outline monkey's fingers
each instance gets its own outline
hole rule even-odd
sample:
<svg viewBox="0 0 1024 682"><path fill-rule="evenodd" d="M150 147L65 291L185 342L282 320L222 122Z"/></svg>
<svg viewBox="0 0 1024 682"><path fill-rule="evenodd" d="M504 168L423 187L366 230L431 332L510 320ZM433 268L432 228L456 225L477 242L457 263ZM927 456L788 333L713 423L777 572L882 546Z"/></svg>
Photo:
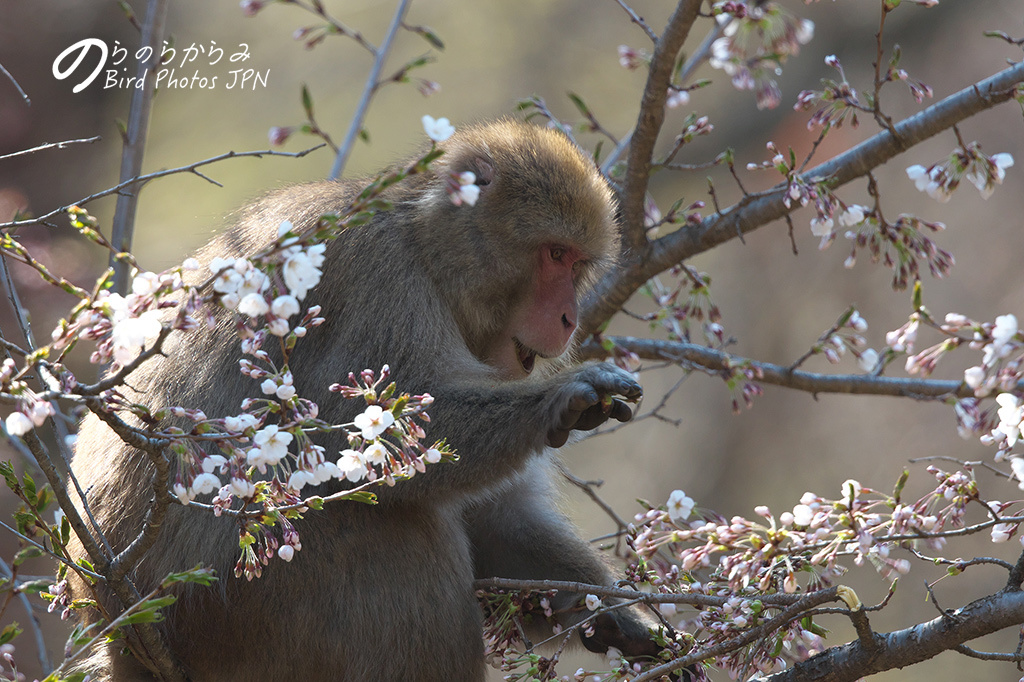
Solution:
<svg viewBox="0 0 1024 682"><path fill-rule="evenodd" d="M572 429L566 429L556 428L551 430L546 434L545 443L550 447L558 448L565 444Z"/></svg>
<svg viewBox="0 0 1024 682"><path fill-rule="evenodd" d="M622 378L613 392L622 396L631 402L636 402L642 397L643 393L642 387L632 378Z"/></svg>
<svg viewBox="0 0 1024 682"><path fill-rule="evenodd" d="M572 427L574 430L590 430L595 428L607 421L609 415L605 406L601 404L596 404L581 412Z"/></svg>
<svg viewBox="0 0 1024 682"><path fill-rule="evenodd" d="M620 422L627 422L633 419L633 411L627 403L618 399L614 399L611 404L608 416Z"/></svg>

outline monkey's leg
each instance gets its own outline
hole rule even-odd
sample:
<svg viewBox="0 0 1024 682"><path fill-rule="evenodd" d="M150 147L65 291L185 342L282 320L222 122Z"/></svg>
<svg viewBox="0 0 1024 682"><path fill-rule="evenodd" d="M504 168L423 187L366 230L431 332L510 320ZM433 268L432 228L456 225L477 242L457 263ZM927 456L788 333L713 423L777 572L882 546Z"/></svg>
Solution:
<svg viewBox="0 0 1024 682"><path fill-rule="evenodd" d="M557 496L552 480L555 469L548 458L537 458L508 488L469 507L464 516L473 550L475 575L479 578L501 577L534 580L573 581L598 585L610 585L614 582L610 571L600 555L578 535L569 520L552 505ZM661 650L651 639L649 628L655 624L636 607L611 610L601 614L592 622L593 636L581 638L585 647L596 652L603 652L614 646L630 658L653 657ZM560 625L569 628L593 614L579 604L586 595L573 593L559 593L552 601L552 608Z"/></svg>

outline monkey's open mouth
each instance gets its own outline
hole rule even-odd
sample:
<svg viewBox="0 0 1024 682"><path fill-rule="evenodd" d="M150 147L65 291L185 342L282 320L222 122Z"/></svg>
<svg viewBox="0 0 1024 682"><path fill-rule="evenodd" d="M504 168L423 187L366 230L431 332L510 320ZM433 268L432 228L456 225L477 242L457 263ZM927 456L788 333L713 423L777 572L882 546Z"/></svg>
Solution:
<svg viewBox="0 0 1024 682"><path fill-rule="evenodd" d="M513 337L517 358L523 370L528 376L533 370L537 353L523 345L518 339Z"/></svg>

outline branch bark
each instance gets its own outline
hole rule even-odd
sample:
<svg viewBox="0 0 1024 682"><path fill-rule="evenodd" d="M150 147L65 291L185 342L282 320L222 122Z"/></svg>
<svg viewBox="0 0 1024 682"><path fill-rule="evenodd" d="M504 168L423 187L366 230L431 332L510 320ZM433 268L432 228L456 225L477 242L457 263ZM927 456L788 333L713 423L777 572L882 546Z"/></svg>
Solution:
<svg viewBox="0 0 1024 682"><path fill-rule="evenodd" d="M826 393L893 396L919 398L972 397L974 391L961 381L885 377L867 374L824 374L792 369L786 366L756 361L696 344L631 337L605 337L619 347L633 352L643 359L662 360L691 365L706 371L732 374L735 368L748 367L756 372L755 382L800 390L814 394ZM588 340L579 350L580 359L604 359L609 353L593 340Z"/></svg>
<svg viewBox="0 0 1024 682"><path fill-rule="evenodd" d="M124 182L140 175L147 136L149 117L156 86L156 69L160 65L165 21L169 4L169 0L149 0L141 38L142 47L149 47L152 51L149 59L139 64L138 78L143 81L143 88L133 90L121 163L120 180ZM131 248L138 197L138 187L134 187L119 195L114 215L111 242L120 252L129 252ZM125 294L128 287L128 264L115 258L112 253L109 264L115 269L113 290Z"/></svg>
<svg viewBox="0 0 1024 682"><path fill-rule="evenodd" d="M646 238L643 227L644 209L644 200L648 185L654 148L664 120L666 99L676 59L697 17L703 0L680 0L662 35L656 43L636 125L632 137L628 157L628 165L620 197L624 240L623 249L628 259L630 253L640 253L646 249Z"/></svg>
<svg viewBox="0 0 1024 682"><path fill-rule="evenodd" d="M865 647L859 641L832 648L787 670L766 677L764 682L851 682L882 671L909 666L926 660L971 640L1024 622L1024 593L1018 590L1004 590L993 595L977 600L962 608L909 628L876 636L878 647Z"/></svg>
<svg viewBox="0 0 1024 682"><path fill-rule="evenodd" d="M636 251L625 253L622 266L605 277L584 301L580 327L588 333L598 329L617 312L631 295L650 278L680 262L785 216L791 211L783 204L784 186L780 185L772 190L755 195L748 195L729 208L705 218L699 226L686 226L645 246L631 242ZM1024 63L1019 63L958 92L895 125L896 136L886 129L848 151L806 172L802 177L806 179L830 179L833 187L839 187L865 175L909 148L952 127L964 120L1011 99L1016 93L1016 87L1024 81ZM624 189L623 228L627 235L642 222L642 195L639 215L628 201L636 201L635 195ZM630 157L630 170L650 167L650 146L645 160L633 160L643 147L635 140ZM650 104L645 93L645 107Z"/></svg>

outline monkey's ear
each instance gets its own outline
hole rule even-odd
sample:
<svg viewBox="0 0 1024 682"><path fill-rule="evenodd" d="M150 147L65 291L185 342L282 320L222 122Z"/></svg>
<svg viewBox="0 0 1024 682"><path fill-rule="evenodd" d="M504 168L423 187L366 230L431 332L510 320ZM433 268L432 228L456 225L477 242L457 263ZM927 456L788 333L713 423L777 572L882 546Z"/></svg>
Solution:
<svg viewBox="0 0 1024 682"><path fill-rule="evenodd" d="M476 176L476 185L483 187L489 185L493 181L495 173L494 167L489 159L482 157L476 157L471 161L472 169Z"/></svg>

